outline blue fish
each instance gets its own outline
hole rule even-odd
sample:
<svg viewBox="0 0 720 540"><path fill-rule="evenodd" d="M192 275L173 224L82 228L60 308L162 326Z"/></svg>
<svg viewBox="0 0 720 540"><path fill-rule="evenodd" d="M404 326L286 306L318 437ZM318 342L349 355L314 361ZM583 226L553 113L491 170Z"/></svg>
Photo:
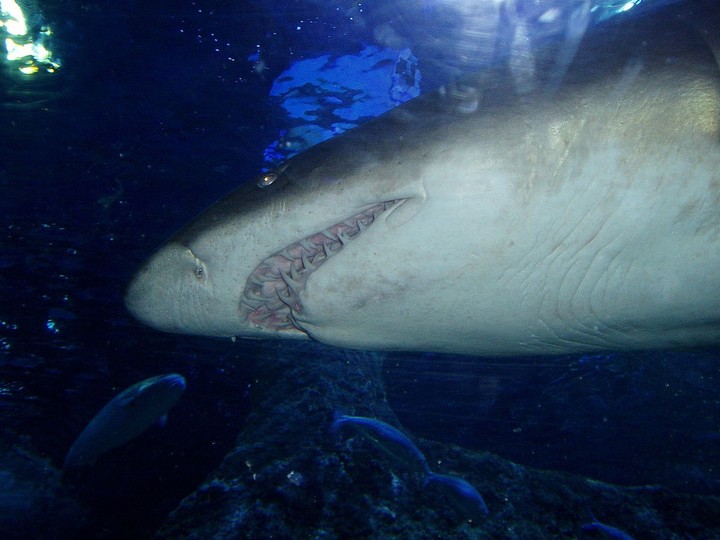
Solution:
<svg viewBox="0 0 720 540"><path fill-rule="evenodd" d="M100 455L129 441L141 434L153 423L164 418L167 413L176 403L185 389L186 383L184 377L178 374L167 374L150 378L137 383L126 389L106 404L88 424L75 441L69 451L64 464L65 469L92 465Z"/></svg>
<svg viewBox="0 0 720 540"><path fill-rule="evenodd" d="M592 513L590 510L592 521L584 524L580 527L583 532L598 533L604 538L615 540L633 540L632 536L617 528L598 521Z"/></svg>
<svg viewBox="0 0 720 540"><path fill-rule="evenodd" d="M406 435L396 428L384 422L372 418L346 415L336 413L332 426L333 432L344 425L351 426L365 436L386 454L397 467L424 475L424 486L438 489L463 515L466 519L479 520L488 514L488 509L481 495L473 486L463 479L455 476L434 473L430 470L424 455Z"/></svg>
<svg viewBox="0 0 720 540"><path fill-rule="evenodd" d="M445 495L452 504L462 513L465 518L473 520L479 520L485 517L488 513L488 509L484 500L478 491L469 483L463 479L455 476L433 473L429 473L425 482L426 487L436 488Z"/></svg>
<svg viewBox="0 0 720 540"><path fill-rule="evenodd" d="M396 466L404 470L431 475L425 456L407 436L396 428L382 421L367 417L353 416L336 413L332 427L334 431L345 425L350 426L366 437L385 453Z"/></svg>

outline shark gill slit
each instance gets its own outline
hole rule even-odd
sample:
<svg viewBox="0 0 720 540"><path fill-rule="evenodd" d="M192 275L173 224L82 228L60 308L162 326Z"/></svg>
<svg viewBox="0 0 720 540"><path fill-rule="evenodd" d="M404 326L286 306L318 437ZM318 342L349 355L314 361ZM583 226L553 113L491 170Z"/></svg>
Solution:
<svg viewBox="0 0 720 540"><path fill-rule="evenodd" d="M397 199L378 203L363 211L286 247L263 260L254 270L247 280L240 302L240 313L254 328L280 332L300 330L293 321L293 312L299 313L303 310L300 300L300 293L304 288L310 274L331 257L339 252L349 242L355 239L383 213L407 199Z"/></svg>

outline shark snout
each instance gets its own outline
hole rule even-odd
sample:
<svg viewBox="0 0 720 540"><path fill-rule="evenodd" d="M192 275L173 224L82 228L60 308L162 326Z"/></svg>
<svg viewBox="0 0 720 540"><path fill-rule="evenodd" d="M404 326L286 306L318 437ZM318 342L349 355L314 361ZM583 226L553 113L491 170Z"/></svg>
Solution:
<svg viewBox="0 0 720 540"><path fill-rule="evenodd" d="M156 329L173 332L177 331L179 315L178 304L188 292L183 284L182 275L183 270L182 251L173 245L169 245L162 248L157 252L137 271L124 291L124 301L126 308L132 316L141 322Z"/></svg>

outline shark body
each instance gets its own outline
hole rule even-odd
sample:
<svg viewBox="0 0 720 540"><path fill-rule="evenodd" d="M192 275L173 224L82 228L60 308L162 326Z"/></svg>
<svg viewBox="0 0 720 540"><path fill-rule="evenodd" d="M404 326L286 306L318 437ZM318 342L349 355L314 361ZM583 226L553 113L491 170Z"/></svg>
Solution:
<svg viewBox="0 0 720 540"><path fill-rule="evenodd" d="M436 351L477 355L557 354L580 351L667 348L720 343L720 71L710 48L689 29L654 31L605 27L598 39L586 37L556 92L517 97L504 70L490 71L465 84L462 98L450 90L421 96L360 127L307 150L220 200L161 247L138 272L126 292L126 306L138 319L160 330L210 336L314 339L328 344L360 349Z"/></svg>

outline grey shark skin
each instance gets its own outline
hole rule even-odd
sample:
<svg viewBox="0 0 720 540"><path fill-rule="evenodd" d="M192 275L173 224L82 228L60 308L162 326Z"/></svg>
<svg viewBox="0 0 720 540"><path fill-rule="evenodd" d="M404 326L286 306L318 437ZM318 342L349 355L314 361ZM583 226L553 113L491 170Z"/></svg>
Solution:
<svg viewBox="0 0 720 540"><path fill-rule="evenodd" d="M709 48L687 28L673 33L663 24L662 31L603 27L599 41L587 36L553 98L514 95L501 70L479 77L481 102L475 111L446 91L422 96L375 120L302 153L222 199L161 247L139 271L126 290L126 306L136 318L159 330L210 336L266 338L312 338L331 345L362 349L436 351L477 355L555 354L584 351L665 348L719 343L720 337L720 81L718 66Z"/></svg>
<svg viewBox="0 0 720 540"><path fill-rule="evenodd" d="M64 465L64 470L93 465L100 455L129 441L140 435L151 425L163 417L178 401L186 386L185 378L178 374L167 374L146 379L131 386L116 396L105 405L88 424L74 442L67 455Z"/></svg>

